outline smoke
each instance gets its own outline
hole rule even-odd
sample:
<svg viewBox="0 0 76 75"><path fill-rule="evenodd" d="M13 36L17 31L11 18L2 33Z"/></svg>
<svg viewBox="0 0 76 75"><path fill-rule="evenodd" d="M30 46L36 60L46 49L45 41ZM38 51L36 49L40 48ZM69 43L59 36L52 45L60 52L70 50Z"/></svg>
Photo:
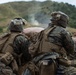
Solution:
<svg viewBox="0 0 76 75"><path fill-rule="evenodd" d="M35 18L35 14L31 14L30 13L29 18L31 25L34 25L39 26L40 24Z"/></svg>
<svg viewBox="0 0 76 75"><path fill-rule="evenodd" d="M28 18L30 19L28 19L31 24L34 25L39 26L40 24L36 18L36 14L41 10L41 4L40 6L41 3L34 0L33 0L32 4L33 4L28 10Z"/></svg>
<svg viewBox="0 0 76 75"><path fill-rule="evenodd" d="M50 18L46 15L40 13L38 14L30 14L29 16L29 20L31 24L31 25L40 26L44 28L46 28L50 22Z"/></svg>
<svg viewBox="0 0 76 75"><path fill-rule="evenodd" d="M47 9L42 7L40 2L33 1L35 2L33 3L32 7L30 7L28 11L28 15L29 19L28 19L31 24L31 25L40 26L46 28L48 24L50 22L49 15L48 17L47 13L43 13L42 10L43 9Z"/></svg>

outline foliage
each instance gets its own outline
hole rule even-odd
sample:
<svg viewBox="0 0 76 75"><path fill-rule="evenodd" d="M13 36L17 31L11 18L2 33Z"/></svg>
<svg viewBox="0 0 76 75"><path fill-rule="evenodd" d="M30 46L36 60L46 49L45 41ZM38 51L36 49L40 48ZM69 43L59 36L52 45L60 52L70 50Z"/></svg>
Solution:
<svg viewBox="0 0 76 75"><path fill-rule="evenodd" d="M4 32L3 31L3 27L0 27L0 33Z"/></svg>
<svg viewBox="0 0 76 75"><path fill-rule="evenodd" d="M49 19L50 19L50 15L52 11L61 11L67 14L68 14L69 18L70 16L69 25L71 27L76 28L76 24L75 26L76 22L76 12L75 14L76 10L76 7L73 5L66 3L61 2L61 3L56 2L49 0L43 1L45 2L41 2L33 0L32 1L26 2L27 1L12 2L7 3L3 4L0 4L0 26L6 26L12 18L17 17L22 17L26 19L26 20L30 22L30 18L31 20L32 18L36 20L40 23L45 23L45 24L49 22L48 18ZM29 17L32 15L33 15L33 17Z"/></svg>

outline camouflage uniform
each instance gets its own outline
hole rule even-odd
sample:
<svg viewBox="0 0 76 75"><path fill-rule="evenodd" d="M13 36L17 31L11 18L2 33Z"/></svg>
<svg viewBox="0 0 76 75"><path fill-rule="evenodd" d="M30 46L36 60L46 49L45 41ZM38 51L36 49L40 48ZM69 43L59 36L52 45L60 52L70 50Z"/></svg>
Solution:
<svg viewBox="0 0 76 75"><path fill-rule="evenodd" d="M66 27L68 23L68 16L65 14L61 12L57 13L59 12L54 12L50 15L52 15L51 21L52 21L51 25L54 26L52 25L56 25L56 27L52 32L48 34L49 41L59 46L62 46L64 48L64 52L63 50L59 52L61 53L60 54L63 58L64 59L60 58L62 59L60 60L67 61L67 55L72 54L74 51L74 43L71 36L69 32L65 30ZM71 67L65 67L66 65L66 63L61 65L60 66L61 62L60 62L58 66L59 67L64 70L61 72L66 75L73 75L75 73L76 69L75 68L70 66ZM62 14L61 19L59 13ZM73 73L69 74L70 70L72 72ZM60 75L60 72L57 74ZM64 15L66 16L63 16ZM65 20L65 18L66 18L66 19ZM50 26L49 25L49 27L50 27ZM54 51L55 51L55 50L54 49ZM63 65L64 65L64 66L63 67Z"/></svg>
<svg viewBox="0 0 76 75"><path fill-rule="evenodd" d="M66 64L68 63L64 63L68 60L67 55L72 54L74 49L74 44L72 39L70 35L64 28L60 26L56 26L56 27L53 31L48 34L48 39L50 40L48 40L50 43L54 43L52 44L54 45L50 44L52 45L52 47L50 46L51 50L48 49L48 47L49 45L47 45L47 51L46 48L45 49L46 45L45 47L44 45L40 52L42 51L43 52L48 52L49 51L50 53L52 49L52 52L57 52L58 53L60 57L59 60L63 60L65 62L63 63L59 61L56 62L58 62L57 65L58 66L57 75L64 75L64 73L68 73L67 74L65 75L70 75L68 74L70 72L68 71L67 72L67 68L69 70L70 69L69 68L73 71L70 71L74 73L71 74L75 73L75 68L73 67L65 67L66 66L70 66L68 64L70 63ZM61 47L59 51L56 47L57 46ZM60 66L60 64L61 64L61 65ZM45 66L45 68L46 68L46 67ZM73 69L71 69L71 68L72 68ZM65 71L64 72L64 70L65 70Z"/></svg>
<svg viewBox="0 0 76 75"><path fill-rule="evenodd" d="M59 45L63 47L67 53L68 54L72 54L74 51L74 43L72 38L69 32L65 29L68 24L69 17L64 13L59 11L58 12L54 12L50 15L52 16L51 20L51 24L52 26L56 25L56 27L52 32L48 34L49 41L57 45Z"/></svg>
<svg viewBox="0 0 76 75"><path fill-rule="evenodd" d="M47 75L52 74L50 75L55 75L55 73L58 75L64 75L64 72L65 66L73 65L70 63L69 62L67 58L67 55L71 54L72 52L73 54L74 48L74 43L70 34L67 30L66 32L66 29L65 29L68 24L68 21L69 19L67 15L59 11L55 12L52 12L51 17L52 15L51 22L47 28L43 31L42 31L38 37L37 41L36 39L36 44L31 46L29 49L30 49L30 52L33 57L33 53L34 55L34 57L37 57L33 59L35 59L34 61L35 63L37 59L37 66L39 66L39 75ZM37 47L36 45L39 43L39 44ZM56 53L58 53L59 54L59 58L58 55ZM56 54L56 56L54 59L55 54ZM56 73L56 69L58 69L57 71ZM52 56L53 54L54 56ZM43 56L40 56L41 55Z"/></svg>
<svg viewBox="0 0 76 75"><path fill-rule="evenodd" d="M10 32L10 33L9 37L2 50L2 53L6 53L9 52L14 58L13 62L12 60L10 64L7 65L10 66L15 73L18 74L18 71L22 65L23 66L30 58L30 56L28 50L29 42L27 38L26 39L26 35L25 37L21 32L23 31L24 20L21 18L16 18L12 20L11 21L9 25L9 28L8 28ZM12 74L13 73L9 74L12 75Z"/></svg>
<svg viewBox="0 0 76 75"><path fill-rule="evenodd" d="M50 33L48 35L49 42L53 42L52 43L57 45L60 46L61 46L66 50L67 54L73 53L74 48L74 44L72 39L69 33L70 32L67 32L64 28L60 26L56 26L56 28ZM62 53L64 53L63 51Z"/></svg>

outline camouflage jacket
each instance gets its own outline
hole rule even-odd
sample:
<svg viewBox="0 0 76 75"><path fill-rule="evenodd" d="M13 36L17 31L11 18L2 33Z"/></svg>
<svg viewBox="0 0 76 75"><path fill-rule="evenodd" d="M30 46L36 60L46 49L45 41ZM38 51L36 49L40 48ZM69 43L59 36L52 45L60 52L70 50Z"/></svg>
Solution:
<svg viewBox="0 0 76 75"><path fill-rule="evenodd" d="M71 53L73 53L74 49L74 43L70 34L67 30L66 32L66 28L65 30L64 28L60 26L56 26L56 27L52 32L48 34L48 37L49 41L59 46L61 46L65 49L68 54Z"/></svg>

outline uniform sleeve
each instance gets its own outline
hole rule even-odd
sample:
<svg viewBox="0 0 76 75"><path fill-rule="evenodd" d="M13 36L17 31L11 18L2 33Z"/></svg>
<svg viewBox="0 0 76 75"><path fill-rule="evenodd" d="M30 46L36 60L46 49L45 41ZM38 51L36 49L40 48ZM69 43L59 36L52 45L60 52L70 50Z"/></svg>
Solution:
<svg viewBox="0 0 76 75"><path fill-rule="evenodd" d="M62 34L62 42L63 46L67 52L68 53L73 53L74 51L74 42L69 32L65 31L66 30L63 30L61 36Z"/></svg>
<svg viewBox="0 0 76 75"><path fill-rule="evenodd" d="M20 36L16 37L13 44L14 46L14 53L15 51L18 55L22 53L23 53L23 58L24 56L25 60L28 60L30 55L29 54L28 50L29 42L24 36Z"/></svg>

